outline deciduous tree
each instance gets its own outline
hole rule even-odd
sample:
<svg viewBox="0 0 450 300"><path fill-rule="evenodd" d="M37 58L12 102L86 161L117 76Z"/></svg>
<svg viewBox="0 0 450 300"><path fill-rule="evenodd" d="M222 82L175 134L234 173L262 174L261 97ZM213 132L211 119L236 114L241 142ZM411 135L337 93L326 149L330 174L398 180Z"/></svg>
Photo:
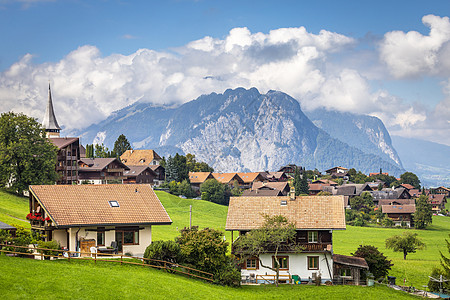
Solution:
<svg viewBox="0 0 450 300"><path fill-rule="evenodd" d="M421 196L417 199L416 206L416 210L414 214L413 215L414 224L415 228L419 229L423 229L425 228L432 223L432 208L430 204L428 202L428 196L424 195L419 195Z"/></svg>
<svg viewBox="0 0 450 300"><path fill-rule="evenodd" d="M379 251L377 247L370 245L360 245L357 249L355 253L352 253L353 256L364 258L369 266L369 270L374 276L377 279L386 277L388 275L389 271L393 265L391 261Z"/></svg>
<svg viewBox="0 0 450 300"><path fill-rule="evenodd" d="M397 235L389 238L385 240L386 248L391 249L395 252L403 252L403 256L406 261L407 254L416 252L416 250L420 250L424 248L425 244L418 237L418 233L413 233L405 232L401 235Z"/></svg>
<svg viewBox="0 0 450 300"><path fill-rule="evenodd" d="M400 176L401 182L401 183L405 184L409 184L413 186L414 186L415 189L420 189L420 181L417 175L411 172L405 172Z"/></svg>
<svg viewBox="0 0 450 300"><path fill-rule="evenodd" d="M220 182L215 179L208 179L200 186L201 196L202 200L204 200L220 204L226 204L225 201L225 190L224 186Z"/></svg>
<svg viewBox="0 0 450 300"><path fill-rule="evenodd" d="M46 137L45 131L36 120L25 115L10 112L1 114L0 119L0 186L19 194L28 189L28 186L34 184L54 184L57 178L56 167L56 157L58 149Z"/></svg>

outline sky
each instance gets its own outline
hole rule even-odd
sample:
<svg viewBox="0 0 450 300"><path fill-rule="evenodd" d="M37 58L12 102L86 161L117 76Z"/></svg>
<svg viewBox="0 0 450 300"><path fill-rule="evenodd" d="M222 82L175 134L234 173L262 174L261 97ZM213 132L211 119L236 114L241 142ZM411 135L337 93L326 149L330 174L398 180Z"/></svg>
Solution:
<svg viewBox="0 0 450 300"><path fill-rule="evenodd" d="M213 92L222 93L228 88L255 87L262 93L278 89L297 99L305 111L319 107L380 117L392 135L418 138L450 145L450 5L448 1L245 1L174 0L170 1L0 0L0 113L13 110L42 120L47 99L48 82L51 83L56 116L66 134L103 120L116 111L137 101L149 102L158 105L177 105Z"/></svg>

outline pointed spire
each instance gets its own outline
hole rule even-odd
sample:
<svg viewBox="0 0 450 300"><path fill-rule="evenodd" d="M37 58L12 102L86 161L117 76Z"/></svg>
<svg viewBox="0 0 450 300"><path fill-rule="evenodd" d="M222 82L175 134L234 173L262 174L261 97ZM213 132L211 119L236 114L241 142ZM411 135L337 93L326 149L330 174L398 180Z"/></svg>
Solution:
<svg viewBox="0 0 450 300"><path fill-rule="evenodd" d="M50 84L49 82L48 101L46 111L42 124L47 133L56 133L53 135L58 135L59 137L59 133L61 129L59 126L55 116L52 101L52 100Z"/></svg>

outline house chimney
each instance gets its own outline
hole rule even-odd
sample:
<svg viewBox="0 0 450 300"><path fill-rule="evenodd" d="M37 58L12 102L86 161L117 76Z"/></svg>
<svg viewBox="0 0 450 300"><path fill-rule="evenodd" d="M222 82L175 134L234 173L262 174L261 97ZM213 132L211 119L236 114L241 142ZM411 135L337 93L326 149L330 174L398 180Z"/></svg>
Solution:
<svg viewBox="0 0 450 300"><path fill-rule="evenodd" d="M295 187L291 187L290 190L289 194L291 202L292 200L293 202L296 198L295 193Z"/></svg>
<svg viewBox="0 0 450 300"><path fill-rule="evenodd" d="M133 149L131 149L130 151L131 155L133 153Z"/></svg>

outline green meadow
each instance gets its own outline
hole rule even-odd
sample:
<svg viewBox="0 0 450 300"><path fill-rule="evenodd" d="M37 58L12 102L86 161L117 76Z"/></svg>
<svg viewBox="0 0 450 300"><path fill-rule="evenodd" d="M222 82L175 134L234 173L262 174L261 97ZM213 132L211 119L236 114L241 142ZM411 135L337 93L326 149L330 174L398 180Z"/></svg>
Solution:
<svg viewBox="0 0 450 300"><path fill-rule="evenodd" d="M414 286L420 288L428 283L428 276L434 266L439 266L439 251L445 251L445 240L450 232L450 218L446 217L434 216L432 225L425 230L369 227L359 227L347 226L347 230L334 231L333 239L334 253L348 255L355 251L359 245L374 245L390 259L394 264L389 275L397 277L397 283ZM178 236L181 229L189 226L189 206L192 205L192 225L202 228L209 227L224 231L228 207L200 200L185 199L160 191L156 191L157 194L172 220L173 224L169 226L152 226L152 240L171 240ZM138 277L148 273L170 276L165 279L158 277L158 280L169 280L175 291L183 288L178 286L178 279L200 290L204 289L206 294L218 293L217 298L249 297L249 295L258 295L264 291L264 298L276 297L276 293L271 291L271 287L247 287L238 290L215 286L153 270L149 270L142 274L127 266L127 272L137 272ZM28 223L16 219L24 219L28 211L28 199L0 191L0 221L10 224L29 227ZM402 254L385 249L384 242L386 238L407 231L418 232L419 237L427 244L426 249L409 254L406 260L403 260ZM7 270L16 263L21 264L32 263L24 268L31 268L33 272L43 264L48 268L52 266L52 262L39 262L3 257L2 260L8 260L9 263L0 262L0 276L14 276L19 271L15 269ZM316 293L314 288L305 286L300 289L303 296L297 295L297 288L281 288L284 298L309 297ZM350 293L364 293L371 289L355 287L334 287L327 291L338 298L342 297L352 289ZM100 269L111 268L116 272L122 267L99 266ZM382 287L376 287L377 293L391 292L389 290L384 291ZM83 265L76 265L74 272L81 272ZM134 286L135 296L140 298L139 288ZM231 234L226 231L226 239L231 242ZM325 294L318 293L317 298L325 298ZM196 291L191 290L192 297L197 296ZM0 291L2 284L6 284L3 278L0 282ZM100 281L110 282L108 277ZM53 265L66 266L59 262ZM110 290L102 291L107 296ZM111 274L112 278L116 278L116 274ZM29 286L41 286L37 283ZM85 282L86 290L89 283ZM74 289L79 292L80 287ZM78 278L82 275L73 275ZM320 291L329 289L325 287ZM65 287L72 290L71 286ZM62 267L71 270L72 268ZM90 298L84 296L80 298Z"/></svg>

